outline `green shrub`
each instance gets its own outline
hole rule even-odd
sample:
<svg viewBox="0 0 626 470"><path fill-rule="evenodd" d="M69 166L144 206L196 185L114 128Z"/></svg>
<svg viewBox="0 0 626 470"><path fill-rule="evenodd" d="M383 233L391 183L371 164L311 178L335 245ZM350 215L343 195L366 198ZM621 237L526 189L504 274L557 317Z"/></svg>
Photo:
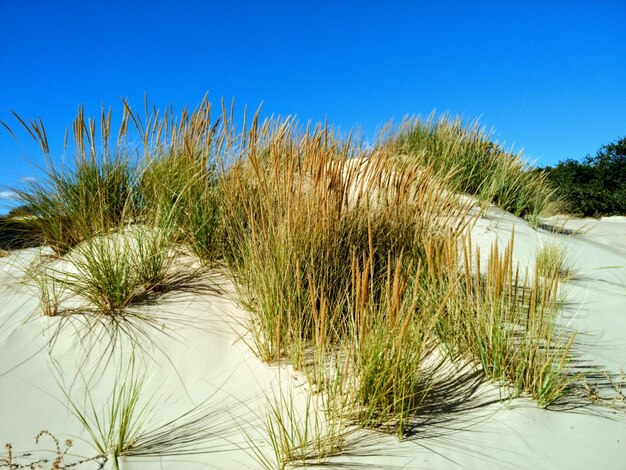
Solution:
<svg viewBox="0 0 626 470"><path fill-rule="evenodd" d="M626 214L626 136L600 148L594 157L588 156L581 162L571 159L560 162L554 167L549 166L544 169L553 185L557 188L559 196L564 200L563 210L574 215L590 216L615 215Z"/></svg>

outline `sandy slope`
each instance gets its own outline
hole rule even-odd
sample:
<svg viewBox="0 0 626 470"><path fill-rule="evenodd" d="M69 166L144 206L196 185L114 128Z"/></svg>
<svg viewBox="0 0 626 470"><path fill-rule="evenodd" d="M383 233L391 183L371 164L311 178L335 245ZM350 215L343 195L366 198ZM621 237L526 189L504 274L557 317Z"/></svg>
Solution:
<svg viewBox="0 0 626 470"><path fill-rule="evenodd" d="M137 319L128 327L137 339L143 359L136 369L147 371L141 398L152 407L146 429L153 429L194 409L202 429L211 431L206 439L195 442L197 450L213 452L183 457L125 458L124 469L260 468L247 451L242 429L259 442L266 394L277 389L279 378L298 394L304 390L291 371L261 364L241 338L246 315L232 299L232 285L219 274L212 274L211 283L193 292L169 292L156 303L134 307L138 315L148 315L154 322ZM547 468L626 468L626 411L623 407L613 410L597 406L576 407L573 401L568 409L544 412L525 399L502 403L491 384L475 384L471 377L458 378L442 392L440 405L425 417L423 429L411 439L400 444L395 438L372 433L357 434L346 455L332 461L328 469L349 463L354 468ZM79 405L89 396L97 408L110 399L116 374L124 374L132 349L128 336L121 335L114 347L107 347L106 334L96 341L97 328L90 334L78 319L59 326L60 318L46 318L37 313L38 302L24 276L24 270L36 257L37 249L30 248L0 259L0 443L12 442L16 454L33 451L34 456L50 458L53 442L45 438L36 446L33 437L45 428L61 439L72 438L74 444L64 462L69 463L97 454L80 422L71 414L65 392ZM615 218L592 221L547 221L561 228L560 233L532 229L524 221L492 208L473 230L473 241L485 251L496 238L504 246L515 228L515 256L520 265L532 267L534 257L543 242L553 239L566 248L574 265L574 277L562 287L564 302L563 322L578 332L576 350L586 365L605 369L614 377L626 366L626 219ZM564 234L585 225L591 229L579 235ZM599 391L607 399L616 393L608 385ZM78 468L98 468L99 462L87 462ZM171 441L175 436L169 427L165 434Z"/></svg>

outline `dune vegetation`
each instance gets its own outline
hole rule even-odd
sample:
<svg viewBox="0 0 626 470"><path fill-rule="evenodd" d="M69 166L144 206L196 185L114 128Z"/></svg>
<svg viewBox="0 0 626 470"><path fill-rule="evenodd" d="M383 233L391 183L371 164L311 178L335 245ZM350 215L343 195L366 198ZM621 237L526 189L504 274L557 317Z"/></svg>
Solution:
<svg viewBox="0 0 626 470"><path fill-rule="evenodd" d="M567 213L585 217L592 217L626 215L626 137L622 137L601 147L594 156L587 155L583 160L568 159L560 162L553 166L548 166L538 169L558 191L558 195L561 201L561 210Z"/></svg>
<svg viewBox="0 0 626 470"><path fill-rule="evenodd" d="M72 164L60 165L51 154L44 126L39 121L19 121L39 143L47 162L45 178L16 189L30 215L12 220L31 238L55 252L31 273L40 293L43 314L50 316L72 315L75 310L62 308L65 292L80 296L102 322L124 317L129 306L148 295L159 295L172 281L173 260L182 253L194 256L202 265L223 271L235 282L239 303L251 313L246 341L264 362L287 362L307 378L331 425L307 435L289 413L278 410L290 400L283 396L271 402L266 428L276 454L270 459L257 449L260 462L268 467L321 459L341 450L346 433L355 426L378 429L405 438L419 426L419 415L432 401L442 374L453 365L470 365L512 397L527 396L546 408L570 393L577 377L571 370L573 335L558 323L560 268L544 265L537 273L513 262L513 236L508 246L494 245L487 255L474 248L469 231L489 203L536 223L557 204L545 175L532 171L519 155L507 152L476 124L449 117L410 120L381 136L374 146L364 147L324 125L301 127L292 119L259 120L258 113L236 126L232 109L214 110L206 99L193 112L148 112L143 119L126 102L119 129L111 128L111 112L103 112L98 120L88 119L81 109L71 128L72 139L65 150L74 156ZM109 436L96 442L99 452L132 455L134 442L118 442L124 436Z"/></svg>
<svg viewBox="0 0 626 470"><path fill-rule="evenodd" d="M555 190L547 181L548 175L544 172L532 171L532 166L523 160L521 153L513 154L492 139L492 135L476 121L466 124L461 118L444 115L438 118L433 113L425 120L418 118L405 121L397 137L393 139L396 151L401 155L405 155L412 159L418 159L423 166L429 167L449 175L448 186L455 191L475 195L481 202L492 203L514 215L526 218L532 225L536 225L541 217L561 206L561 201L554 196Z"/></svg>

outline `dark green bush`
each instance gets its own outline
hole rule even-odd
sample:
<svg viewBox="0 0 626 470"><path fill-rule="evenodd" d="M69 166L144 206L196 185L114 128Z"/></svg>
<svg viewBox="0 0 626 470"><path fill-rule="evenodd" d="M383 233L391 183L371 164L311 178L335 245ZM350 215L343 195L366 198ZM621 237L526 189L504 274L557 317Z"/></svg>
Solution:
<svg viewBox="0 0 626 470"><path fill-rule="evenodd" d="M591 216L614 215L626 215L626 136L616 141L601 147L595 156L587 156L582 162L571 159L560 162L554 167L543 168L563 201L563 210L574 215Z"/></svg>

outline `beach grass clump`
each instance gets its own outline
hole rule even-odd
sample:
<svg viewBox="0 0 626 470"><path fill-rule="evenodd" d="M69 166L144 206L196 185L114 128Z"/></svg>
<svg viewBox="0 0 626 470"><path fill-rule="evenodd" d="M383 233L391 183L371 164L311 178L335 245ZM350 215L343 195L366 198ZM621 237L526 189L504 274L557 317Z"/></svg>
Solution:
<svg viewBox="0 0 626 470"><path fill-rule="evenodd" d="M20 194L20 199L35 207L33 217L23 220L22 224L40 236L42 243L53 248L57 254L63 254L82 241L99 234L122 227L126 219L131 217L132 209L130 196L132 192L132 169L126 160L99 162L95 160L76 161L77 170L65 170L61 173L50 164L47 175L49 179L46 183L32 182L28 183L29 187Z"/></svg>
<svg viewBox="0 0 626 470"><path fill-rule="evenodd" d="M152 417L156 403L149 401L142 393L145 383L145 374L138 372L136 362L132 357L125 370L118 373L114 382L109 400L101 407L90 393L86 393L81 402L75 399L64 389L64 392L74 415L80 422L89 435L92 443L100 455L112 458L114 469L120 469L119 459L131 450L145 429L148 421Z"/></svg>
<svg viewBox="0 0 626 470"><path fill-rule="evenodd" d="M137 194L142 213L157 221L162 219L158 212L163 211L176 222L178 228L176 236L179 241L187 243L200 259L207 262L215 261L221 257L222 240L221 225L221 201L218 179L228 136L226 128L220 121L228 123L229 117L225 109L217 120L211 118L212 104L205 98L197 108L191 112L184 108L180 120L168 109L161 115L154 111L144 124L126 103L126 109L136 129L143 146L144 158L139 165L142 169L138 183Z"/></svg>
<svg viewBox="0 0 626 470"><path fill-rule="evenodd" d="M264 434L264 443L271 451L265 449L257 443L249 431L241 429L250 445L249 453L265 469L282 469L294 466L321 465L329 458L340 453L345 445L346 436L350 432L339 415L329 416L323 395L309 392L303 397L296 395L293 389L284 390L282 385L275 395L267 398L266 410L261 423Z"/></svg>
<svg viewBox="0 0 626 470"><path fill-rule="evenodd" d="M556 275L562 281L566 281L570 279L573 274L572 264L563 248L556 241L551 241L543 244L537 253L536 258L536 269L539 276L548 278Z"/></svg>
<svg viewBox="0 0 626 470"><path fill-rule="evenodd" d="M43 179L26 182L26 187L17 189L18 199L31 210L32 216L21 218L21 223L39 236L41 242L52 247L59 254L63 254L77 244L95 235L120 228L130 218L134 216L132 197L136 176L135 169L127 152L125 143L126 123L122 123L116 144L111 149L111 113L103 110L98 127L95 120L85 118L84 111L81 106L72 127L74 157L72 163L66 166L54 162L51 156L45 129L42 121L31 121L27 123L17 117L30 134L39 144L46 159Z"/></svg>
<svg viewBox="0 0 626 470"><path fill-rule="evenodd" d="M505 150L502 146L492 141L492 134L488 132L475 121L466 125L461 117L450 118L447 114L437 118L432 114L425 120L418 118L408 120L404 122L397 136L389 140L397 154L406 158L417 159L425 166L434 168L437 172L450 175L448 180L451 190L465 192L476 196L482 201L494 204L518 216L527 218L531 223L538 223L540 217L551 211L556 204L552 189L544 173L533 171L532 167L522 160L521 154L514 154Z"/></svg>
<svg viewBox="0 0 626 470"><path fill-rule="evenodd" d="M263 143L247 154L246 159L233 167L224 188L226 218L231 224L226 260L239 283L245 304L255 313L255 346L264 360L277 360L301 349L302 342L314 341L318 344L339 339L347 334L350 321L354 314L348 300L354 287L352 260L364 255L372 259L372 297L382 297L389 261L406 252L407 261L421 256L423 237L448 230L461 232L468 222L463 216L469 209L453 194L442 190L442 185L429 173L410 162L400 165L382 146L368 153L335 137L331 129L319 128L298 136L292 123L286 121L271 133L269 125L264 126L259 134ZM374 182L378 185L374 190L367 182Z"/></svg>
<svg viewBox="0 0 626 470"><path fill-rule="evenodd" d="M571 357L570 353L575 335L559 328L557 323L558 309L558 276L554 274L546 278L521 273L513 261L512 242L501 254L497 244L493 246L484 272L481 271L480 251L473 252L470 241L463 248L464 267L454 294L449 299L439 327L439 335L452 357L461 355L479 363L486 376L499 384L512 388L514 395L528 394L542 407L547 407L569 392L570 387L577 378L570 368ZM454 254L454 247L448 251Z"/></svg>
<svg viewBox="0 0 626 470"><path fill-rule="evenodd" d="M438 363L432 360L439 345L435 332L440 312L434 312L426 308L420 308L420 297L424 294L419 284L423 265L414 266L407 264L400 257L388 265L383 297L378 301L371 298L371 259L362 265L356 264L354 275L357 281L354 296L354 318L350 328L350 335L345 343L346 352L345 371L341 373L347 380L347 384L343 384L343 400L349 400L340 408L349 412L351 421L365 427L379 429L396 434L401 439L414 424L414 418L427 400L432 387Z"/></svg>
<svg viewBox="0 0 626 470"><path fill-rule="evenodd" d="M60 263L54 266L49 262L43 262L31 271L30 278L35 280L44 314L48 316L55 316L60 313L62 300L66 293L71 293L85 300L101 314L119 314L129 305L148 295L164 291L170 283L172 275L171 269L174 258L171 252L171 234L160 227L153 228L135 225L129 227L123 232L116 232L93 237L78 244L64 256Z"/></svg>
<svg viewBox="0 0 626 470"><path fill-rule="evenodd" d="M0 216L0 257L9 255L10 251L20 249L39 246L40 242L38 233L36 233L24 223L27 218L32 216L30 214L24 215L18 215L13 213L17 211L11 211L5 216Z"/></svg>
<svg viewBox="0 0 626 470"><path fill-rule="evenodd" d="M302 163L300 152L305 154L321 144L319 140L300 143L306 148L297 149L295 139L286 134L291 124L287 123L284 131L272 136L267 148L259 154L251 154L246 161L233 167L228 186L224 186L227 217L234 224L230 227L226 259L243 289L245 300L256 316L255 340L260 356L267 360L275 360L287 355L296 343L312 338L316 328L320 337L333 335L332 318L320 318L315 327L310 307L312 302L315 312L337 313L342 309L340 305L325 306L327 298L337 299L337 304L347 291L345 279L350 267L341 262L349 255L350 233L349 221L342 220L342 195L334 191L328 191L324 179L332 170L321 170L316 180L306 181L307 175L300 176ZM318 163L321 167L331 154L342 150L333 147Z"/></svg>
<svg viewBox="0 0 626 470"><path fill-rule="evenodd" d="M69 273L65 282L68 288L76 294L86 299L102 313L114 313L119 312L129 305L138 294L139 277L134 268L135 259L130 252L128 244L121 236L99 236L90 239L75 247L68 255L68 259L72 266L76 269L76 273Z"/></svg>
<svg viewBox="0 0 626 470"><path fill-rule="evenodd" d="M137 225L129 227L124 234L125 245L124 250L129 253L132 269L137 282L145 293L161 292L170 284L170 269L174 261L171 251L174 228L173 222L162 221L159 225L153 227Z"/></svg>
<svg viewBox="0 0 626 470"><path fill-rule="evenodd" d="M113 375L105 375L97 380L106 380L107 384L99 385L98 389L109 391L103 396L93 391L94 377L85 375L81 368L78 377L72 377L72 384L67 384L59 377L58 382L74 417L81 423L98 455L92 458L79 461L76 465L89 461L110 461L115 469L122 468L122 458L148 458L178 457L234 451L241 448L232 420L232 414L241 404L222 399L217 403L216 394L222 391L219 387L205 400L180 413L164 412L162 397L150 387L148 366L134 348L132 354L120 354L112 365L116 371Z"/></svg>
<svg viewBox="0 0 626 470"><path fill-rule="evenodd" d="M495 246L482 272L480 252L474 253L463 235L478 214L470 215L469 205L447 188L454 186L430 165L411 159L397 159L385 144L366 151L336 138L330 129L320 127L299 135L291 122L265 124L255 131L256 141L221 181L226 219L230 221L225 259L237 282L243 304L252 312L253 349L267 362L288 358L295 367L305 369L313 356L344 348L340 368L358 380L351 385L350 406L353 422L405 435L412 417L427 400L435 371L426 366L441 348L452 362L469 360L481 367L487 379L537 399L539 406L548 406L568 391L572 381L569 365L573 337L556 328L558 279L523 276L515 269L510 246L501 255ZM316 384L330 380L318 371L310 375Z"/></svg>
<svg viewBox="0 0 626 470"><path fill-rule="evenodd" d="M28 181L24 187L15 189L19 200L29 211L29 216L20 218L19 225L23 233L34 233L40 243L51 246L58 255L63 255L81 242L95 236L121 230L127 225L137 222L154 226L166 221L168 225L173 221L177 228L173 234L176 240L188 244L201 259L209 261L220 257L221 237L220 201L218 184L218 172L224 146L225 130L219 119L211 121L211 103L205 99L192 113L185 108L180 119L173 115L171 109L161 114L156 109L149 112L146 102L146 117L142 118L123 100L124 108L116 139L112 139L111 111L103 112L98 120L86 117L81 106L72 126L72 145L68 146L67 134L65 150L73 152L73 159L67 164L57 162L51 155L46 130L41 120L27 122L15 115L19 122L40 146L46 161L43 178Z"/></svg>
<svg viewBox="0 0 626 470"><path fill-rule="evenodd" d="M52 317L57 316L61 311L61 301L65 291L65 285L62 278L57 273L44 262L27 271L27 278L35 284L39 299L41 311L45 316Z"/></svg>
<svg viewBox="0 0 626 470"><path fill-rule="evenodd" d="M169 231L173 225L175 229L171 234L173 239L190 247L199 259L205 262L214 262L222 257L223 239L222 202L221 193L218 183L218 168L208 168L202 163L188 161L180 157L163 159L156 159L149 162L143 171L139 187L144 207L145 217L152 226L160 226Z"/></svg>

